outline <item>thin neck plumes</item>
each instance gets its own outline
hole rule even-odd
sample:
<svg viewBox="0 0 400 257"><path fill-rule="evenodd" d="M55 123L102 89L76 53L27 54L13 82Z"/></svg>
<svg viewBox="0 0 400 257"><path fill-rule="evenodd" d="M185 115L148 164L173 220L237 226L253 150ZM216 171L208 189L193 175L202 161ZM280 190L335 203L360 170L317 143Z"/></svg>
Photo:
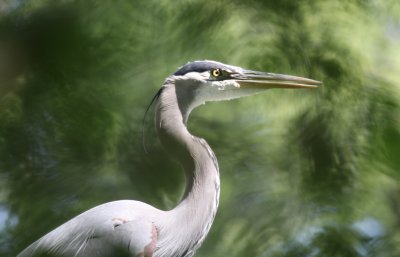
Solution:
<svg viewBox="0 0 400 257"><path fill-rule="evenodd" d="M161 142L170 154L182 165L186 178L186 189L181 202L173 209L166 212L166 218L160 229L160 243L167 247L165 251L168 251L168 244L174 244L175 248L170 248L170 252L164 253L173 256L192 256L204 239L210 228L213 221L218 206L219 196L219 180L218 165L215 156L205 140L191 135L188 131L186 125L186 120L191 109L190 106L191 102L190 95L182 96L179 91L179 87L172 83L165 84L158 98L156 116L156 126L159 136ZM165 231L176 231L176 233L162 235L163 227L173 227L173 229L165 229Z"/></svg>

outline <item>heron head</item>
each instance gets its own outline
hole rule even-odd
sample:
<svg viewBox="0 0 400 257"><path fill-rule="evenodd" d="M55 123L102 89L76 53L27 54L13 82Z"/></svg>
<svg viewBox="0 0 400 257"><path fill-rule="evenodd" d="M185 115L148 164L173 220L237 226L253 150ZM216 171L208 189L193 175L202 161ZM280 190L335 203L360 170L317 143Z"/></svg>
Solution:
<svg viewBox="0 0 400 257"><path fill-rule="evenodd" d="M272 88L314 88L322 83L311 79L293 76L248 70L242 68L213 61L193 61L181 67L170 77L174 82L178 98L190 101L191 109L208 101L218 101L234 99L259 93Z"/></svg>

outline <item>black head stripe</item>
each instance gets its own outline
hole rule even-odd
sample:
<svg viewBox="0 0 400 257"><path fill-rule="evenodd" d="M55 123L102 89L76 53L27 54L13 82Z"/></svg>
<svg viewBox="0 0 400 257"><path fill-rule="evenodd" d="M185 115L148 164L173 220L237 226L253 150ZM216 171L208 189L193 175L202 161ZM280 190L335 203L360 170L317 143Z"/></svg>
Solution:
<svg viewBox="0 0 400 257"><path fill-rule="evenodd" d="M194 72L204 72L209 70L218 68L221 69L226 69L227 67L221 64L215 62L205 61L194 61L196 62L191 62L179 68L174 74L176 76L181 76L187 74L185 73Z"/></svg>

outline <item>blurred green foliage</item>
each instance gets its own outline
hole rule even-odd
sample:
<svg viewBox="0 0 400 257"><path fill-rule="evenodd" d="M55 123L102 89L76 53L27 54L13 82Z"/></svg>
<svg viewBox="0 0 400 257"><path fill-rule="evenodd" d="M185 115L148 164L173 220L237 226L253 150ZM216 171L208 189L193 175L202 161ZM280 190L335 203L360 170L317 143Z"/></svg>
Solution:
<svg viewBox="0 0 400 257"><path fill-rule="evenodd" d="M83 211L103 202L120 199L138 199L166 209L172 208L179 199L183 189L183 178L178 165L171 161L157 140L150 117L142 124L143 114L149 102L166 77L189 60L212 59L252 69L310 77L325 82L320 89L312 91L272 91L252 98L223 103L211 103L194 111L189 126L193 134L206 138L219 157L222 185L220 209L210 235L196 256L260 256L264 257L341 256L400 256L400 3L396 0L365 0L339 1L331 0L199 1L170 1L166 0L112 1L77 0L49 1L42 0L22 1L8 0L0 3L0 256L12 256L50 230ZM144 152L142 144L142 125L145 132L145 142L150 154Z"/></svg>

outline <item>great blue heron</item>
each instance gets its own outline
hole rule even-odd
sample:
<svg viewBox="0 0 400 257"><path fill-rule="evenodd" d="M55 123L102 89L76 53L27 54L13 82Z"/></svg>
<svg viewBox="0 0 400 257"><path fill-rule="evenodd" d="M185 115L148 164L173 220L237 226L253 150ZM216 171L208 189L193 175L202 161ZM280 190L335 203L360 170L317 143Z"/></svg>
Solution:
<svg viewBox="0 0 400 257"><path fill-rule="evenodd" d="M36 256L44 252L52 256L81 257L91 257L115 256L116 251L126 251L126 256L143 257L192 257L208 233L215 216L219 201L220 185L218 164L215 155L205 140L190 134L186 127L189 114L196 107L208 101L222 101L256 94L271 88L314 88L321 82L305 78L253 71L213 61L195 61L182 66L173 74L167 78L156 96L156 111L155 124L161 142L168 151L182 166L186 176L186 190L180 203L174 209L167 211L160 210L142 202L131 200L124 200L109 202L95 207L79 215L47 234L24 250L18 257Z"/></svg>

